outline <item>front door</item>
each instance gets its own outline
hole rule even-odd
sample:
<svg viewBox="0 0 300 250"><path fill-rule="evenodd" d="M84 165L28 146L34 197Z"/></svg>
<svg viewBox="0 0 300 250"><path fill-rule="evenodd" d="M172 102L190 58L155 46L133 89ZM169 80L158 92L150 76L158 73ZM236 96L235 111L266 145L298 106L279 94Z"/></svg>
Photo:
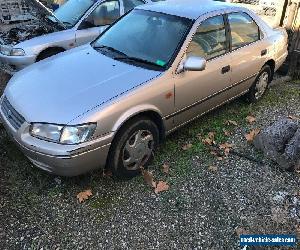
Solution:
<svg viewBox="0 0 300 250"><path fill-rule="evenodd" d="M107 1L103 2L94 9L81 23L78 28L76 32L76 46L82 45L92 41L96 38L112 23L119 18L121 14L120 11L120 4L118 0Z"/></svg>
<svg viewBox="0 0 300 250"><path fill-rule="evenodd" d="M231 81L231 57L229 53L229 46L227 32L223 15L213 17L209 18L202 22L194 35L192 40L189 45L186 52L186 58L193 56L201 57L207 60L206 68L202 71L184 71L175 75L175 91L176 95L175 100L175 109L174 118L175 126L179 126L209 110L219 105L228 99L226 88L229 88Z"/></svg>

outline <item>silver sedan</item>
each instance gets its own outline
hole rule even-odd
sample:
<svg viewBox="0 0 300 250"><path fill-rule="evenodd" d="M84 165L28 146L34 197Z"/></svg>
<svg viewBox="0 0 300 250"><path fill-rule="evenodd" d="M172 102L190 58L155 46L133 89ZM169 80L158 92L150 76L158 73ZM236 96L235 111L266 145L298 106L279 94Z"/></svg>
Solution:
<svg viewBox="0 0 300 250"><path fill-rule="evenodd" d="M108 29L93 43L79 47L31 66L16 74L9 83L1 99L0 115L8 132L34 165L51 173L68 176L81 174L90 170L107 167L117 176L131 177L138 174L142 166L147 167L153 156L153 152L164 138L173 131L213 109L242 95L246 95L250 102L255 102L262 98L275 72L287 58L287 35L284 29L272 29L250 10L226 3L209 1L189 0L177 0L139 6L122 18Z"/></svg>

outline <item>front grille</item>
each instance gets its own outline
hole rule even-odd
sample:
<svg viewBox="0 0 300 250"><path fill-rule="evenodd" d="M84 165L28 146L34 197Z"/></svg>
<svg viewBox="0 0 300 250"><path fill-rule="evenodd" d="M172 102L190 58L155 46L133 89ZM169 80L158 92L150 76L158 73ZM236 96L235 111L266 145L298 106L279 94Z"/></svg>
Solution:
<svg viewBox="0 0 300 250"><path fill-rule="evenodd" d="M4 98L1 105L1 109L3 113L6 118L15 129L18 130L25 121L25 120L12 106L6 97L4 97Z"/></svg>

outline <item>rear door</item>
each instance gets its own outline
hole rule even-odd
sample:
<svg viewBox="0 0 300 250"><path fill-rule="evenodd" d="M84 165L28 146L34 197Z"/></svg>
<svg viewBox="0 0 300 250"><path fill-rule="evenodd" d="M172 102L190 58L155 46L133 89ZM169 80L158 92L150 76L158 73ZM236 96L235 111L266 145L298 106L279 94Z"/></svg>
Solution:
<svg viewBox="0 0 300 250"><path fill-rule="evenodd" d="M210 17L200 23L192 39L187 48L185 57L195 56L205 58L207 62L206 68L202 71L186 71L175 74L175 109L174 118L175 126L178 126L221 104L228 99L226 89L230 86L231 80L231 57L229 51L229 46L228 31L226 28L226 20L223 15L218 15L216 16Z"/></svg>
<svg viewBox="0 0 300 250"><path fill-rule="evenodd" d="M263 40L263 33L257 24L252 17L248 14L244 12L236 12L228 14L228 24L230 28L231 38L232 62L231 61L232 71L232 83L234 87L231 89L229 94L233 96L239 94L248 90L254 81L257 75L261 69L265 62L268 52L267 48L268 46L267 42Z"/></svg>
<svg viewBox="0 0 300 250"><path fill-rule="evenodd" d="M76 46L82 45L92 41L100 35L107 27L121 16L121 3L117 0L109 0L101 3L84 19L83 19L76 32Z"/></svg>

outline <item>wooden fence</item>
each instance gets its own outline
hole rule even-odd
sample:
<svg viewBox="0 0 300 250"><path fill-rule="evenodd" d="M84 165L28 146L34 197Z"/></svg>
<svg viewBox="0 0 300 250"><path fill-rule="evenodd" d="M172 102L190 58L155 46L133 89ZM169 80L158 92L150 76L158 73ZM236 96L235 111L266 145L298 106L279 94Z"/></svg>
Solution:
<svg viewBox="0 0 300 250"><path fill-rule="evenodd" d="M288 61L289 65L289 74L297 77L300 78L300 0L295 0L297 1L292 2L290 6L290 16L287 17L287 23L286 27L288 30L290 34L290 42L289 57Z"/></svg>

